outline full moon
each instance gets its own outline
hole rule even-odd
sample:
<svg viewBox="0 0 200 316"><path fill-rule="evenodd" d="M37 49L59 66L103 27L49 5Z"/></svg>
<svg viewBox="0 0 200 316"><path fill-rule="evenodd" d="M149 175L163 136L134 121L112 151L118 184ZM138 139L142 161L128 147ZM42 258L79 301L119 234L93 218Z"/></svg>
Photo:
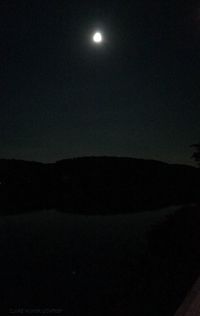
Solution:
<svg viewBox="0 0 200 316"><path fill-rule="evenodd" d="M99 32L95 32L93 35L93 42L98 43L98 44L102 42L103 38L101 33Z"/></svg>

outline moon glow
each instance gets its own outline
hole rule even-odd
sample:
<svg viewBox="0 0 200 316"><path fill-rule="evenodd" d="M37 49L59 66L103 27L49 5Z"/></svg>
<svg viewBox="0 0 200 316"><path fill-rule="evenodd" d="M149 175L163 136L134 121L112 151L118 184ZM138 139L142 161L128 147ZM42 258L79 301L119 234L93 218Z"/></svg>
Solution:
<svg viewBox="0 0 200 316"><path fill-rule="evenodd" d="M102 42L103 38L101 33L99 32L95 32L93 35L93 42L98 44Z"/></svg>

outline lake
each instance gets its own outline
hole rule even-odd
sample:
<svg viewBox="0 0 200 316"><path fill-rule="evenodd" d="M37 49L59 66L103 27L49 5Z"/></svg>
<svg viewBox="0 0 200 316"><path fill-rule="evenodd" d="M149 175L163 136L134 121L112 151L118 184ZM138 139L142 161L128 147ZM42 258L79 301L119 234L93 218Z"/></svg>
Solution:
<svg viewBox="0 0 200 316"><path fill-rule="evenodd" d="M98 216L87 216L62 213L55 210L43 211L10 216L1 216L0 221L0 253L1 261L0 280L1 308L13 314L26 313L37 313L41 314L48 311L49 314L80 315L84 313L88 315L105 315L106 310L109 316L114 305L125 298L134 286L134 278L137 273L136 264L140 255L145 254L148 231L157 223L164 221L167 215L176 211L180 207L176 206L160 210L126 215Z"/></svg>

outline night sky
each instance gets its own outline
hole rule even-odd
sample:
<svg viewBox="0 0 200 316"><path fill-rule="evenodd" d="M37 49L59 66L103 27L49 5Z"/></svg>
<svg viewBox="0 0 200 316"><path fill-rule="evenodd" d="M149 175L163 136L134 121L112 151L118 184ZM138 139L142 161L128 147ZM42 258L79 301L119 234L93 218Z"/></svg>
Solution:
<svg viewBox="0 0 200 316"><path fill-rule="evenodd" d="M190 145L200 140L200 133L200 5L199 1L167 0L104 1L32 0L0 0L0 158L12 158L43 161L47 162L70 157L100 155L125 156L160 160L178 163L192 163ZM103 32L104 40L99 46L91 42L91 35L97 29Z"/></svg>

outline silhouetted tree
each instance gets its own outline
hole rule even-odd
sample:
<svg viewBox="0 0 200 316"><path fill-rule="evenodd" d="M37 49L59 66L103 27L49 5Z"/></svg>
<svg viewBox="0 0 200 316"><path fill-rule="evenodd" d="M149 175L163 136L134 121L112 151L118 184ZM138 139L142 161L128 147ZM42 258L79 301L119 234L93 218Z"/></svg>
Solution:
<svg viewBox="0 0 200 316"><path fill-rule="evenodd" d="M194 147L195 148L195 152L193 153L192 158L196 161L200 168L200 141L199 143L191 145L191 147Z"/></svg>

